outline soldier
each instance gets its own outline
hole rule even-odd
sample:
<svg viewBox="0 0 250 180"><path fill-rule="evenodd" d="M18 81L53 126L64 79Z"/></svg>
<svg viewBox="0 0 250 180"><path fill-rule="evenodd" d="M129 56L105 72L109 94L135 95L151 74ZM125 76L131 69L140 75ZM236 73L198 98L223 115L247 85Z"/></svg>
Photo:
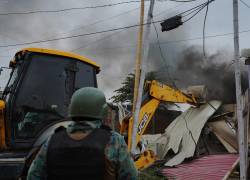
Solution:
<svg viewBox="0 0 250 180"><path fill-rule="evenodd" d="M96 88L86 87L78 90L73 94L69 108L69 116L73 122L69 127L53 134L42 147L30 167L27 178L28 180L53 179L57 180L68 179L89 179L93 180L106 179L110 180L115 179L126 179L131 180L136 179L137 173L132 160L127 150L127 146L122 136L115 132L102 128L100 128L107 108L106 100L103 92Z"/></svg>

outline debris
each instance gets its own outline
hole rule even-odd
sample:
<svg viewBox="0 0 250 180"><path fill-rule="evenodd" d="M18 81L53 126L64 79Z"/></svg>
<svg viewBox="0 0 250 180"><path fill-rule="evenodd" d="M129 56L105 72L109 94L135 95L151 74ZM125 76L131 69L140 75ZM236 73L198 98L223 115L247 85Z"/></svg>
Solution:
<svg viewBox="0 0 250 180"><path fill-rule="evenodd" d="M183 162L185 158L193 157L198 140L202 129L207 121L209 117L211 117L216 110L220 107L221 103L220 101L210 101L210 102L197 108L190 108L175 119L167 128L164 134L156 141L157 145L157 154L160 159L164 158L171 149L176 155L168 161L165 165L168 166L174 166L179 164Z"/></svg>
<svg viewBox="0 0 250 180"><path fill-rule="evenodd" d="M231 127L229 126L225 120L220 120L222 121L209 122L208 125L211 129L212 131L224 146L228 151L230 153L236 153L238 148L238 144L237 140L236 135L233 131Z"/></svg>
<svg viewBox="0 0 250 180"><path fill-rule="evenodd" d="M156 143L155 143L157 139L161 137L163 135L159 134L156 134L152 135L143 135L142 138L142 142L144 143L144 147L145 145L147 149L152 150L156 155L157 151Z"/></svg>
<svg viewBox="0 0 250 180"><path fill-rule="evenodd" d="M197 85L195 86L190 86L187 88L187 92L188 94L192 94L195 98L200 99L197 101L201 102L204 102L207 98L208 91L206 86L204 85Z"/></svg>
<svg viewBox="0 0 250 180"><path fill-rule="evenodd" d="M192 106L192 105L185 103L175 103L173 104L168 104L166 105L168 110L170 110L184 112Z"/></svg>

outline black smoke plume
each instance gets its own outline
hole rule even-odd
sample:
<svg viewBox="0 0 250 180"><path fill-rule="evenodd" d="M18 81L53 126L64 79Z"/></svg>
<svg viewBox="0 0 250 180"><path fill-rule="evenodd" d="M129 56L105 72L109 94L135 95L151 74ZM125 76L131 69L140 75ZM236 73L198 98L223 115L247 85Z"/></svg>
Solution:
<svg viewBox="0 0 250 180"><path fill-rule="evenodd" d="M178 88L185 88L191 85L205 85L208 90L208 99L215 99L223 101L223 103L235 103L235 83L234 68L234 64L232 60L232 56L222 50L214 54L207 55L205 58L202 51L199 47L192 46L184 49L176 58L176 65L175 69L172 74L172 78L175 79L176 84ZM247 74L244 70L242 73L242 88L244 92L248 88Z"/></svg>

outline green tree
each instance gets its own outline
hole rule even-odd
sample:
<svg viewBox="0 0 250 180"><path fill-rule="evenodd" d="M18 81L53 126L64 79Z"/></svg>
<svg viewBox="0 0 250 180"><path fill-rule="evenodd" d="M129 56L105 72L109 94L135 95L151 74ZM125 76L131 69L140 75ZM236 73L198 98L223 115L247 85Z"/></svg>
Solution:
<svg viewBox="0 0 250 180"><path fill-rule="evenodd" d="M131 100L131 102L133 98L134 84L135 75L131 73L125 78L125 79L122 83L122 87L121 87L113 92L116 94L109 99L116 103L121 102L123 102L127 100Z"/></svg>
<svg viewBox="0 0 250 180"><path fill-rule="evenodd" d="M113 92L116 94L109 99L111 100L115 103L119 102L123 102L127 100L133 101L134 86L134 82L135 76L133 73L130 73L125 79L122 83L122 87L121 87ZM156 80L156 77L155 72L150 72L146 74L145 82L146 81Z"/></svg>

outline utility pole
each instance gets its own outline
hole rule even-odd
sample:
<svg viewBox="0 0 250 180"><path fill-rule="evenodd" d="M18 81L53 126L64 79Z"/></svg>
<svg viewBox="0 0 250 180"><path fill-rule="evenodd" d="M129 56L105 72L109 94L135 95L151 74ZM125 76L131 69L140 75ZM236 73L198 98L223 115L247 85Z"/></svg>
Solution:
<svg viewBox="0 0 250 180"><path fill-rule="evenodd" d="M143 91L143 87L145 79L145 75L146 63L145 63L148 58L149 45L150 45L149 37L151 28L151 25L153 17L153 12L154 4L155 0L150 0L150 5L147 18L147 23L145 33L145 35L143 39L144 40L142 43L143 45L141 49L141 65L137 66L140 67L141 67L140 72L139 84L137 96L136 101L136 106L135 104L132 106L135 106L134 111L134 115L133 119L134 119L133 125L132 138L131 147L132 145L131 151L134 155L135 154L136 148L136 138L138 125L139 119L139 114L141 106L142 97ZM141 25L142 27L142 22ZM145 0L141 0L143 1Z"/></svg>
<svg viewBox="0 0 250 180"><path fill-rule="evenodd" d="M144 25L143 27L144 21L144 10L145 4L144 0L141 0L140 15L140 25L138 34L137 47L136 57L135 70L135 76L133 100L133 107L132 111L134 115L137 100L138 92L139 82L140 78L141 62L142 53L143 39L143 35Z"/></svg>
<svg viewBox="0 0 250 180"><path fill-rule="evenodd" d="M244 140L245 130L244 124L243 113L242 93L241 84L241 77L240 64L239 45L239 32L238 13L238 0L233 0L233 15L234 35L234 50L235 70L235 74L236 94L236 98L237 112L238 132L239 156L240 154L240 179L243 180L247 179L247 164L245 155L245 146L247 145Z"/></svg>

